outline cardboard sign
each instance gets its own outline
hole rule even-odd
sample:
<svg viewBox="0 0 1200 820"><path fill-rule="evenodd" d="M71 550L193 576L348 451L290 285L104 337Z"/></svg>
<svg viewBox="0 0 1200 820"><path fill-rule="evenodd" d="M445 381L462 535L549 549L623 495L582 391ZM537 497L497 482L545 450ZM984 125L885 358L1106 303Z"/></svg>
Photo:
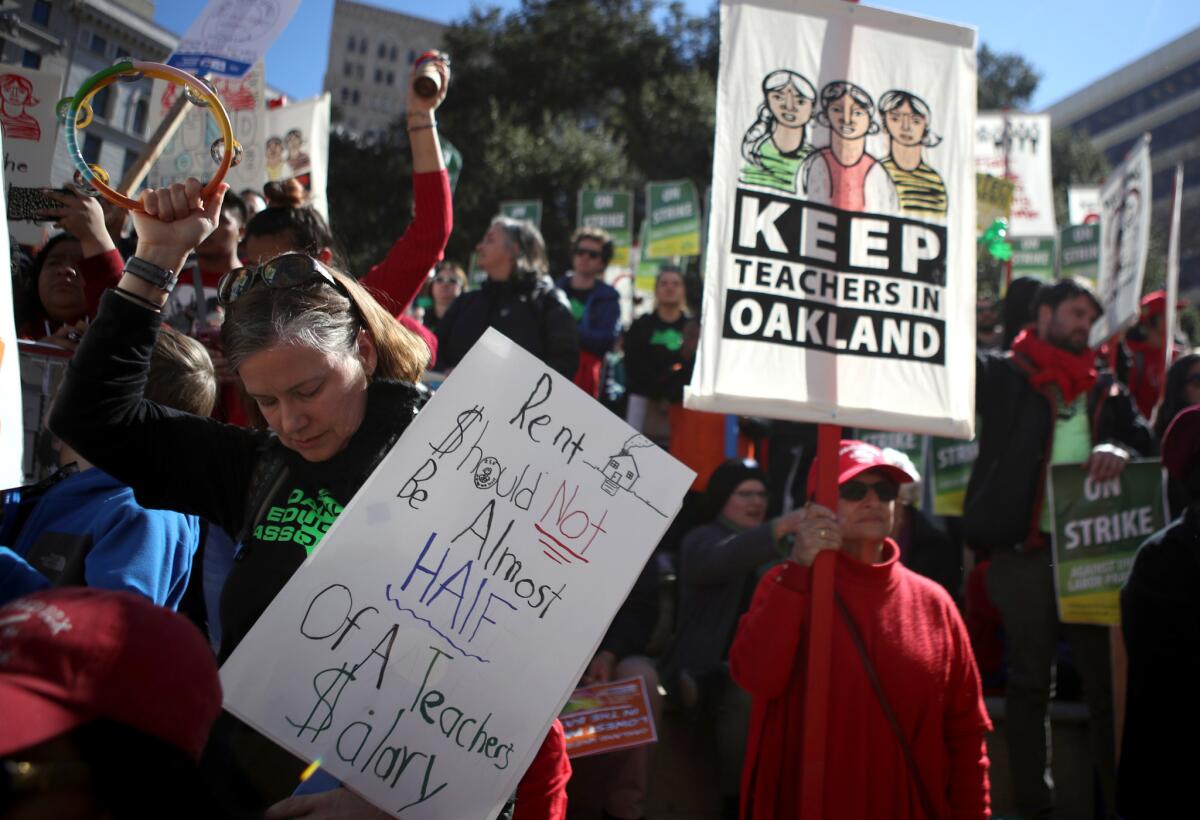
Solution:
<svg viewBox="0 0 1200 820"><path fill-rule="evenodd" d="M1093 482L1078 464L1053 465L1050 472L1048 503L1053 515L1052 540L1059 616L1063 622L1114 625L1120 624L1119 592L1129 575L1137 549L1145 539L1165 525L1162 490L1162 470L1158 460L1141 460L1127 464L1118 479L1102 483Z"/></svg>
<svg viewBox="0 0 1200 820"><path fill-rule="evenodd" d="M208 4L179 41L175 51L168 59L168 64L192 73L211 72L236 78L244 77L254 64L262 60L270 46L285 29L299 5L301 0L209 0Z"/></svg>
<svg viewBox="0 0 1200 820"><path fill-rule="evenodd" d="M1059 242L1059 259L1060 277L1080 280L1094 290L1099 272L1099 224L1068 226L1061 231Z"/></svg>
<svg viewBox="0 0 1200 820"><path fill-rule="evenodd" d="M62 94L62 75L32 70L14 65L5 65L0 68L0 130L3 134L5 201L11 200L10 187L29 188L58 187L69 180L51 180L53 158L60 131L54 107ZM8 231L19 244L39 245L46 240L51 220L39 222L24 219L8 221Z"/></svg>
<svg viewBox="0 0 1200 820"><path fill-rule="evenodd" d="M650 259L664 259L699 255L701 225L699 200L694 184L688 180L662 182L649 182L646 187L646 229L645 256Z"/></svg>
<svg viewBox="0 0 1200 820"><path fill-rule="evenodd" d="M1051 131L1049 115L1000 112L978 112L976 121L975 158L977 172L1012 180L1015 185L1009 229L1010 236L1050 236L1056 232L1051 167Z"/></svg>
<svg viewBox="0 0 1200 820"><path fill-rule="evenodd" d="M723 4L712 198L700 348L685 405L698 410L965 437L973 426L976 255L975 240L976 179L974 165L975 31L835 0L749 0Z"/></svg>
<svg viewBox="0 0 1200 820"><path fill-rule="evenodd" d="M1067 195L1068 205L1068 217L1070 225L1088 225L1098 223L1100 216L1100 186L1091 186L1073 185L1068 187Z"/></svg>
<svg viewBox="0 0 1200 820"><path fill-rule="evenodd" d="M1140 302L1149 246L1152 205L1150 139L1147 133L1130 151L1123 161L1109 176L1102 190L1101 204L1099 268L1097 291L1104 313L1091 329L1090 345L1095 347L1135 322L1140 312Z"/></svg>
<svg viewBox="0 0 1200 820"><path fill-rule="evenodd" d="M512 200L501 202L499 207L501 215L518 220L528 220L540 229L542 217L542 202L538 200Z"/></svg>
<svg viewBox="0 0 1200 820"><path fill-rule="evenodd" d="M577 213L580 226L601 228L609 233L614 242L614 253L610 266L620 268L628 268L630 264L630 253L633 236L632 228L633 220L633 197L630 191L610 191L580 190L578 197Z"/></svg>
<svg viewBox="0 0 1200 820"><path fill-rule="evenodd" d="M439 389L221 669L226 708L298 756L312 760L384 811L412 820L491 820L507 800L586 667L611 620L676 511L694 474L634 431L571 383L493 329L488 331Z"/></svg>
<svg viewBox="0 0 1200 820"><path fill-rule="evenodd" d="M568 756L574 758L622 750L657 742L657 733L644 682L641 676L612 682L577 688L568 701L560 716L565 734Z"/></svg>
<svg viewBox="0 0 1200 820"><path fill-rule="evenodd" d="M307 192L308 203L328 220L328 206L326 196L330 115L330 95L326 93L314 99L266 110L266 131L264 147L266 181L297 179Z"/></svg>

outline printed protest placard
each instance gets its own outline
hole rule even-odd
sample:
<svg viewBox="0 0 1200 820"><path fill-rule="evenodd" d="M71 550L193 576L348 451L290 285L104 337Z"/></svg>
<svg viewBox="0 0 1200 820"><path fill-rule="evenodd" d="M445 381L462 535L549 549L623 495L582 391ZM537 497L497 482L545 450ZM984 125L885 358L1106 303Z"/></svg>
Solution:
<svg viewBox="0 0 1200 820"><path fill-rule="evenodd" d="M1099 269L1100 229L1098 224L1068 226L1061 231L1059 241L1060 277L1081 280L1094 290L1098 277Z"/></svg>
<svg viewBox="0 0 1200 820"><path fill-rule="evenodd" d="M265 169L267 182L295 178L308 192L308 202L327 219L328 209L326 197L330 112L330 95L326 93L314 99L266 110L266 132L264 145Z"/></svg>
<svg viewBox="0 0 1200 820"><path fill-rule="evenodd" d="M752 0L723 3L713 185L700 349L685 404L699 410L948 435L968 436L974 421L975 255L976 178L974 164L974 30L834 0Z"/></svg>
<svg viewBox="0 0 1200 820"><path fill-rule="evenodd" d="M542 217L542 202L538 200L513 200L500 202L499 207L501 215L514 219L531 221L534 225L540 229Z"/></svg>
<svg viewBox="0 0 1200 820"><path fill-rule="evenodd" d="M1073 185L1068 187L1067 195L1068 207L1068 219L1070 225L1088 225L1098 223L1100 216L1100 186L1091 186Z"/></svg>
<svg viewBox="0 0 1200 820"><path fill-rule="evenodd" d="M54 108L62 93L62 75L37 71L14 65L4 65L0 70L0 130L3 134L5 195L10 215L33 216L23 204L26 194L12 189L58 187L66 180L51 181L53 158L59 135L59 125ZM49 221L37 222L27 219L13 219L8 222L9 234L20 244L39 245L46 240Z"/></svg>
<svg viewBox="0 0 1200 820"><path fill-rule="evenodd" d="M632 748L657 741L657 733L643 678L635 677L612 682L577 688L569 699L560 716L564 730L568 756L574 758Z"/></svg>
<svg viewBox="0 0 1200 820"><path fill-rule="evenodd" d="M1055 578L1060 620L1071 623L1116 625L1120 623L1119 591L1127 579L1138 547L1149 536L1164 526L1161 465L1158 460L1139 460L1128 464L1116 480L1095 483L1078 464L1054 465L1050 472L1048 503L1053 513L1052 545L1054 552Z"/></svg>
<svg viewBox="0 0 1200 820"><path fill-rule="evenodd" d="M210 0L178 42L175 52L168 59L168 64L192 73L211 72L236 78L244 77L254 64L262 60L270 46L284 30L299 6L301 0Z"/></svg>
<svg viewBox="0 0 1200 820"><path fill-rule="evenodd" d="M920 470L923 460L925 437L917 434L906 432L876 431L863 429L856 429L853 434L847 436L869 443L881 449L890 448L904 453L913 463L916 468Z"/></svg>
<svg viewBox="0 0 1200 820"><path fill-rule="evenodd" d="M674 257L697 256L700 252L700 206L697 192L693 183L687 180L651 182L646 185L646 237L644 254L650 259L665 259Z"/></svg>
<svg viewBox="0 0 1200 820"><path fill-rule="evenodd" d="M1102 188L1101 201L1099 268L1097 294L1105 312L1092 327L1090 343L1094 348L1135 322L1140 312L1140 301L1149 245L1152 202L1151 182L1150 139L1147 133L1130 151L1118 167L1113 170Z"/></svg>
<svg viewBox="0 0 1200 820"><path fill-rule="evenodd" d="M1000 112L978 112L976 121L975 156L976 170L982 173L1012 180L1015 186L1009 229L1010 236L1048 236L1056 233L1051 167L1051 131L1049 115Z"/></svg>
<svg viewBox="0 0 1200 820"><path fill-rule="evenodd" d="M615 267L627 269L630 265L630 253L633 236L632 228L633 220L633 197L630 191L607 191L581 190L578 196L577 210L579 226L602 228L612 236L614 244L614 254L610 264Z"/></svg>
<svg viewBox="0 0 1200 820"><path fill-rule="evenodd" d="M982 233L997 219L1009 220L1012 206L1014 187L1013 181L977 172L976 177L977 192L976 197L977 204L976 225L976 233Z"/></svg>
<svg viewBox="0 0 1200 820"><path fill-rule="evenodd" d="M267 121L265 99L265 71L261 61L250 72L237 79L217 77L210 82L223 103L230 118L235 138L242 146L243 152L239 164L229 170L224 180L237 192L249 187L260 191L267 180L265 152ZM208 180L218 167L213 155L213 144L222 136L214 118L205 108L192 106L147 175L145 186L151 188L165 187L191 177ZM153 82L148 133L152 133L170 110L178 95L184 93L181 86L157 79Z"/></svg>
<svg viewBox="0 0 1200 820"><path fill-rule="evenodd" d="M933 512L934 516L962 516L966 490L974 464L978 457L979 445L977 440L964 441L939 437L933 437L932 442L932 478Z"/></svg>
<svg viewBox="0 0 1200 820"><path fill-rule="evenodd" d="M1012 275L1014 278L1023 276L1036 278L1048 281L1055 279L1056 246L1055 237L1018 237L1013 239Z"/></svg>
<svg viewBox="0 0 1200 820"><path fill-rule="evenodd" d="M491 820L507 799L587 666L605 630L676 511L695 474L638 434L583 392L495 330L489 330L443 384L221 669L226 708L305 760L321 759L323 768L382 809L410 820Z"/></svg>
<svg viewBox="0 0 1200 820"><path fill-rule="evenodd" d="M24 433L20 366L14 315L11 258L8 234L0 235L0 487L16 487L23 484L23 439ZM7 203L4 192L8 182L7 166L0 185L0 209ZM0 139L0 148L7 148L8 139Z"/></svg>

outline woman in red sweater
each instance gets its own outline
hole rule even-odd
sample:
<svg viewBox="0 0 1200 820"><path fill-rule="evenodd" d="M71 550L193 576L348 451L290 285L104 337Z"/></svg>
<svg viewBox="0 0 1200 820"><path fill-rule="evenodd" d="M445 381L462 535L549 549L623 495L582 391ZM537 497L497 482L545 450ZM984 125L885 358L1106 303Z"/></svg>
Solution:
<svg viewBox="0 0 1200 820"><path fill-rule="evenodd" d="M991 730L967 633L953 601L943 588L900 565L897 545L889 538L899 484L912 480L904 471L887 463L879 449L858 441L842 441L839 458L839 501L836 513L811 502L789 528L794 541L789 560L768 572L757 587L750 610L742 617L730 654L732 678L753 696L753 710L742 784L742 818L815 820L801 815L805 694L811 566L819 550L836 550L835 594L823 803L825 816L841 820L983 818L990 816L985 733ZM859 644L876 673L886 708L872 683Z"/></svg>

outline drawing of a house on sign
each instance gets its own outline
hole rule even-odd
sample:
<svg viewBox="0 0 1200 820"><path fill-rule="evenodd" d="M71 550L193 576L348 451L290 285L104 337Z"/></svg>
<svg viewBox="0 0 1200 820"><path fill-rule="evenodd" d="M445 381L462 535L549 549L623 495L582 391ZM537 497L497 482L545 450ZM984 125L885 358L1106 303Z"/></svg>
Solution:
<svg viewBox="0 0 1200 820"><path fill-rule="evenodd" d="M601 488L610 496L615 496L618 489L631 490L640 475L639 469L632 455L628 452L624 451L610 458L602 472L606 479Z"/></svg>

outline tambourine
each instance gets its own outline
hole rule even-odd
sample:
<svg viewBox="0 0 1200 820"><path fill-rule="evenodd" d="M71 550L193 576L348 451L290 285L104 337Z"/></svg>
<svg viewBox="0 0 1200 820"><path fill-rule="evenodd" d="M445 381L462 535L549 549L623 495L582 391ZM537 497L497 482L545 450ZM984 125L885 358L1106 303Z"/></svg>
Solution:
<svg viewBox="0 0 1200 820"><path fill-rule="evenodd" d="M211 112L223 135L211 145L210 152L219 168L203 188L201 198L206 199L214 193L228 171L240 161L242 148L234 138L231 122L223 104L211 86L201 78L166 64L131 60L122 60L88 78L73 97L64 97L57 105L57 113L63 124L68 152L76 168L76 182L84 194L98 194L122 208L140 212L144 208L139 201L123 195L109 186L110 176L101 166L85 162L79 147L78 130L89 126L94 118L90 100L101 90L117 81L136 82L145 77L162 80L183 86L185 96L193 104ZM233 151L224 150L227 145L233 145Z"/></svg>

